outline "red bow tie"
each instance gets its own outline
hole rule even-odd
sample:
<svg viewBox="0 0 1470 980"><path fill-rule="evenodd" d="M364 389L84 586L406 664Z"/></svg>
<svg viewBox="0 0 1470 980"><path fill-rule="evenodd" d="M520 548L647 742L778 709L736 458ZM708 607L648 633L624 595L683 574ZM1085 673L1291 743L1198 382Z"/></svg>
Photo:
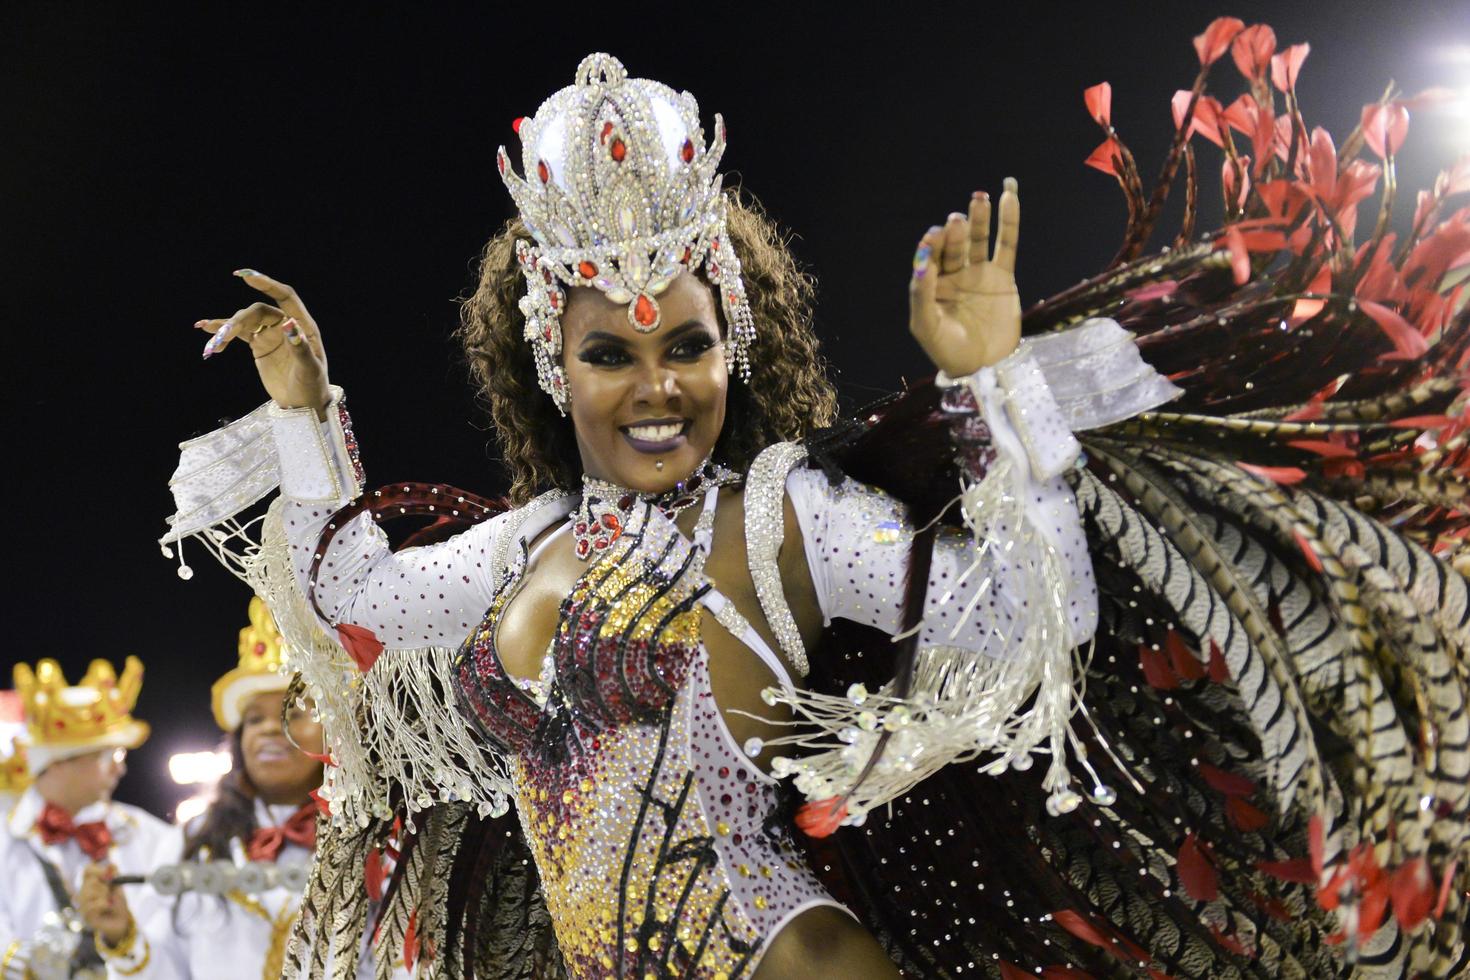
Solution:
<svg viewBox="0 0 1470 980"><path fill-rule="evenodd" d="M313 850L316 842L316 820L319 810L314 802L303 805L283 825L256 829L246 848L249 861L276 860L285 843L289 841L309 850Z"/></svg>
<svg viewBox="0 0 1470 980"><path fill-rule="evenodd" d="M51 845L74 839L82 850L95 862L105 859L112 841L112 833L103 821L94 821L77 824L66 811L52 803L47 802L34 826L44 843Z"/></svg>

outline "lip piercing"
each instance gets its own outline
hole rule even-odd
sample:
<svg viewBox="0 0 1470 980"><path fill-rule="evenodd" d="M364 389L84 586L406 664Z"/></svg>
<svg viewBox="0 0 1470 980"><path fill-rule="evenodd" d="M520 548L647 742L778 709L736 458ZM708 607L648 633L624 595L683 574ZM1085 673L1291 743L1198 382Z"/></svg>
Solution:
<svg viewBox="0 0 1470 980"><path fill-rule="evenodd" d="M655 469L661 471L664 467L664 463L662 459L655 460Z"/></svg>

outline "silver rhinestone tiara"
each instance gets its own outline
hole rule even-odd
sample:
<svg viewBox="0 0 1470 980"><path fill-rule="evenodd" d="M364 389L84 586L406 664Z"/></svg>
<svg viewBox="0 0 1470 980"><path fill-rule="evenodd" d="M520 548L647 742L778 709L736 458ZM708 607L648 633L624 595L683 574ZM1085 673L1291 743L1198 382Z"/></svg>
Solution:
<svg viewBox="0 0 1470 980"><path fill-rule="evenodd" d="M519 241L516 249L528 290L519 305L526 318L525 337L533 346L540 384L564 413L568 404L565 377L559 361L562 343L560 315L566 304L565 286L593 286L617 303L625 303L630 324L642 333L656 330L662 321L657 297L683 270L701 270L718 290L727 325L727 366L747 381L754 324L741 277L741 266L728 237L718 164L725 149L725 125L717 113L715 138L706 147L695 98L648 79L628 79L625 67L613 56L600 53L587 56L578 67L575 83L547 98L533 117L517 120L525 179L515 174L504 146L497 153L498 169L535 244Z"/></svg>

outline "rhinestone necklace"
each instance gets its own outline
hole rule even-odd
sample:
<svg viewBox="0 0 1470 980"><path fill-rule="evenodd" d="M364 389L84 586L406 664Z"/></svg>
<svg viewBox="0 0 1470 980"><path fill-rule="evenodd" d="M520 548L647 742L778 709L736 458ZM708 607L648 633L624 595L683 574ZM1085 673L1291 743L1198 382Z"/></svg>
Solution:
<svg viewBox="0 0 1470 980"><path fill-rule="evenodd" d="M702 493L712 487L724 486L739 482L741 478L737 472L707 460L687 478L668 490L658 494L638 492L613 483L584 475L582 500L570 516L577 557L584 560L611 547L620 537L635 506L650 503L670 519L699 501Z"/></svg>

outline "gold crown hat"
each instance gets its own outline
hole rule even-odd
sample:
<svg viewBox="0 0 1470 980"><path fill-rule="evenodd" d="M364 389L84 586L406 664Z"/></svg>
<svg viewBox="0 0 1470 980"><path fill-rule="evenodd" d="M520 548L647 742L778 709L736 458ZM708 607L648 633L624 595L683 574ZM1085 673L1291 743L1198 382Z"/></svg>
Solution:
<svg viewBox="0 0 1470 980"><path fill-rule="evenodd" d="M729 241L719 163L725 148L725 121L715 114L715 136L706 144L694 96L648 79L629 78L620 60L598 52L581 61L573 84L550 96L532 116L513 123L521 142L523 178L516 174L504 146L497 153L497 168L533 241L518 240L517 253L527 290L520 302L541 385L564 413L568 405L565 376L561 366L561 317L568 287L591 286L626 308L630 325L641 333L656 330L662 321L657 298L681 272L702 270L708 282L717 289L727 328L727 368L748 382L755 326L734 247Z"/></svg>
<svg viewBox="0 0 1470 980"><path fill-rule="evenodd" d="M137 748L149 737L149 725L130 716L142 687L143 666L136 656L128 656L120 678L107 660L94 659L78 685L68 685L58 661L48 658L40 660L33 669L23 662L14 667L14 681L25 721L24 748L30 775L38 775L53 763L108 747Z"/></svg>
<svg viewBox="0 0 1470 980"><path fill-rule="evenodd" d="M258 596L251 599L248 611L250 625L239 631L239 665L218 679L212 687L212 706L215 719L220 728L227 732L234 731L241 724L245 707L249 700L260 693L284 691L288 688L291 674L284 664L285 644L265 603Z"/></svg>
<svg viewBox="0 0 1470 980"><path fill-rule="evenodd" d="M23 792L30 782L30 777L24 745L21 739L25 728L20 696L16 690L0 690L0 796L13 796Z"/></svg>

